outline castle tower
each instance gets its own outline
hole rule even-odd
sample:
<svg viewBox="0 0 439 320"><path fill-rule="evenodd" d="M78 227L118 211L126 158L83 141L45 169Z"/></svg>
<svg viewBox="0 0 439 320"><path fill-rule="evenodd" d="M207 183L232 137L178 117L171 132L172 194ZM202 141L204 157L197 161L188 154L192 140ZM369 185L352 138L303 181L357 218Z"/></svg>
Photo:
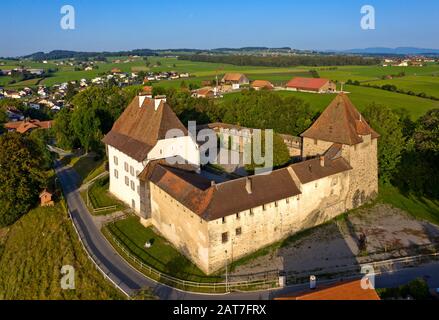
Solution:
<svg viewBox="0 0 439 320"><path fill-rule="evenodd" d="M160 160L165 162L169 159L177 157L184 160L189 166L198 168L200 163L198 146L192 138L166 101L165 97L150 98L145 96L136 96L114 124L103 140L106 146L109 163L110 183L109 191L119 199L127 204L141 217L145 219L149 218L151 212L150 191L147 184L140 179L140 175L147 167L149 163ZM183 136L169 137L169 133L177 129Z"/></svg>
<svg viewBox="0 0 439 320"><path fill-rule="evenodd" d="M371 128L346 95L342 93L337 96L323 112L310 128L301 135L303 139L302 154L302 159L312 158L324 154L332 145L337 144L342 146L342 157L346 159L353 169L349 173L349 188L348 197L346 201L346 208L349 209L355 208L363 204L368 199L375 197L378 192L378 171L377 148L379 135Z"/></svg>

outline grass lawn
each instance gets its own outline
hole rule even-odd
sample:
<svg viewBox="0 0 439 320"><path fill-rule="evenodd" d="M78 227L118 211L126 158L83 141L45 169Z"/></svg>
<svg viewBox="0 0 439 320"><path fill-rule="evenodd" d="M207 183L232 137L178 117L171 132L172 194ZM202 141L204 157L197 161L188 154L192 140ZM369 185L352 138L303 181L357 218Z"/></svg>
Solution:
<svg viewBox="0 0 439 320"><path fill-rule="evenodd" d="M105 172L106 168L106 161L102 161L102 163L91 170L85 178L83 182L86 183L97 177L99 175Z"/></svg>
<svg viewBox="0 0 439 320"><path fill-rule="evenodd" d="M439 200L427 199L427 198L411 195L405 195L401 193L398 189L392 186L388 186L380 185L380 188L378 201L388 203L409 213L415 218L428 221L437 225L439 225Z"/></svg>
<svg viewBox="0 0 439 320"><path fill-rule="evenodd" d="M223 277L217 276L207 276L196 266L192 263L184 256L177 251L172 245L163 238L155 233L151 227L147 228L141 225L137 217L131 217L119 221L106 227L108 231L129 249L129 251L144 263L161 272L183 280L187 280L199 282L207 282L224 281ZM145 243L149 241L152 245L149 249L144 248Z"/></svg>
<svg viewBox="0 0 439 320"><path fill-rule="evenodd" d="M95 160L93 156L83 156L81 157L76 157L72 158L69 164L77 172L81 179L81 183L87 180L88 181L92 179L88 175L94 176L98 175L95 172L99 172L102 165L104 161L103 159Z"/></svg>
<svg viewBox="0 0 439 320"><path fill-rule="evenodd" d="M108 214L117 211L123 210L126 208L123 203L118 200L111 195L108 191L109 187L109 177L108 176L99 179L92 184L88 191L88 198L92 207L91 209L97 209L106 207L115 206L115 208L100 212L94 214ZM84 194L84 201L87 202L86 194ZM93 210L91 211L93 214Z"/></svg>
<svg viewBox="0 0 439 320"><path fill-rule="evenodd" d="M63 300L92 299L90 300L124 299L123 295L106 280L89 259L84 250L62 205L58 203L55 207L37 208L32 210L11 226L3 245L3 249L0 253L0 299L44 299ZM62 265L72 265L75 269L75 290L63 290L60 285L62 275L61 270Z"/></svg>

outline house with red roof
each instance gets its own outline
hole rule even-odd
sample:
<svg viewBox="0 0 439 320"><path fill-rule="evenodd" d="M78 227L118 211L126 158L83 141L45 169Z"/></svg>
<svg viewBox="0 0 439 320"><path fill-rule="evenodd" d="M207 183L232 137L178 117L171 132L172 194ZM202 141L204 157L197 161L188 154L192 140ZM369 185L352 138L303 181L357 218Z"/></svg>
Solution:
<svg viewBox="0 0 439 320"><path fill-rule="evenodd" d="M31 130L40 129L48 129L52 127L53 125L53 121L45 121L35 120L31 119L31 120L16 121L5 123L4 126L8 131L17 132L22 134L25 133L33 131Z"/></svg>
<svg viewBox="0 0 439 320"><path fill-rule="evenodd" d="M327 79L321 78L313 78L295 77L286 84L286 89L293 91L301 91L308 92L319 93L336 92L336 84L331 81Z"/></svg>
<svg viewBox="0 0 439 320"><path fill-rule="evenodd" d="M256 80L252 82L251 87L255 89L256 90L266 89L267 90L272 90L274 89L274 85L269 81L265 80Z"/></svg>

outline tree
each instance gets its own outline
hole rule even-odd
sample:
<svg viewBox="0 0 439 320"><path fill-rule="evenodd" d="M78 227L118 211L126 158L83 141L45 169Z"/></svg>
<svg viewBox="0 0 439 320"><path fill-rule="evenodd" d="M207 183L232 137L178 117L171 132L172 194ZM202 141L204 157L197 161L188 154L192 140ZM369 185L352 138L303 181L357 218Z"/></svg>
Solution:
<svg viewBox="0 0 439 320"><path fill-rule="evenodd" d="M412 135L408 141L407 146L402 159L396 181L398 186L401 190L419 195L431 197L438 199L439 197L439 109L435 109L428 112L417 121Z"/></svg>
<svg viewBox="0 0 439 320"><path fill-rule="evenodd" d="M67 86L66 92L65 99L69 103L77 92L75 86L72 82L69 82Z"/></svg>
<svg viewBox="0 0 439 320"><path fill-rule="evenodd" d="M34 140L25 135L21 135L17 133L8 133L0 136L0 184L2 187L0 189L0 226L6 226L11 224L30 209L36 203L40 191L44 183L44 173L41 165L44 161L40 147L36 144Z"/></svg>
<svg viewBox="0 0 439 320"><path fill-rule="evenodd" d="M103 137L101 129L101 122L98 116L97 110L81 106L75 110L72 116L72 123L74 132L76 136L79 140L86 153L92 150L99 151L100 141Z"/></svg>
<svg viewBox="0 0 439 320"><path fill-rule="evenodd" d="M291 159L289 153L289 151L281 136L277 134L273 134L273 169L279 168L283 166L288 163ZM256 164L252 155L251 159L253 163L247 164L245 168L248 172L253 173L257 167L258 168L264 167L264 165ZM265 133L266 132L262 131L261 140L261 149L262 157L265 157ZM253 147L253 140L252 142L252 149Z"/></svg>
<svg viewBox="0 0 439 320"><path fill-rule="evenodd" d="M66 150L70 150L77 146L77 139L73 128L72 121L72 111L68 108L63 108L58 113L55 119L53 128L54 130L56 142L59 147Z"/></svg>
<svg viewBox="0 0 439 320"><path fill-rule="evenodd" d="M38 147L41 153L42 161L39 166L45 170L49 170L52 166L53 159L53 155L46 146L51 143L52 138L53 134L53 129L35 129L29 133L29 138L33 140Z"/></svg>
<svg viewBox="0 0 439 320"><path fill-rule="evenodd" d="M0 133L1 135L4 131L4 122L5 124L8 120L6 112L4 110L0 109Z"/></svg>
<svg viewBox="0 0 439 320"><path fill-rule="evenodd" d="M397 171L401 160L401 155L404 149L403 125L398 114L387 107L375 104L371 104L364 110L363 115L368 121L371 127L375 129L381 136L378 143L378 151L379 171L380 179L386 183L391 182L392 178Z"/></svg>
<svg viewBox="0 0 439 320"><path fill-rule="evenodd" d="M253 128L268 129L272 129L280 133L298 135L304 131L310 126L315 115L310 109L309 105L302 100L295 97L288 97L284 98L273 92L262 90L260 91L243 91L241 95L229 100L225 100L220 106L223 113L223 122Z"/></svg>

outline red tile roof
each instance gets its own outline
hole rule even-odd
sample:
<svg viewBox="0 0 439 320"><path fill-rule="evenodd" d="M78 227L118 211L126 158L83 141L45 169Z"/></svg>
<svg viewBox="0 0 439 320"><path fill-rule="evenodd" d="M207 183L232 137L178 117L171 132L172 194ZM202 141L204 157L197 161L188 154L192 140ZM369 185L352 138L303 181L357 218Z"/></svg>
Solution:
<svg viewBox="0 0 439 320"><path fill-rule="evenodd" d="M275 300L333 300L337 301L356 300L356 301L363 300L381 300L377 293L374 289L363 289L361 286L361 280L354 280L356 281L345 282L340 284L324 287L320 289L311 290L293 295L275 298Z"/></svg>
<svg viewBox="0 0 439 320"><path fill-rule="evenodd" d="M244 76L244 78L247 77L243 74L239 73L229 73L225 74L222 80L223 81L240 81Z"/></svg>
<svg viewBox="0 0 439 320"><path fill-rule="evenodd" d="M311 90L313 91L318 90L328 83L329 81L328 79L318 78L308 78L296 77L291 80L287 83L286 87L290 88L294 88L302 90Z"/></svg>
<svg viewBox="0 0 439 320"><path fill-rule="evenodd" d="M264 88L273 89L274 87L274 86L271 82L264 80L256 80L250 85L254 88Z"/></svg>
<svg viewBox="0 0 439 320"><path fill-rule="evenodd" d="M363 142L362 136L371 134L372 138L378 138L379 136L368 124L349 99L347 95L343 94L339 94L322 113L318 119L314 122L312 126L301 135L303 137L348 145L353 145Z"/></svg>
<svg viewBox="0 0 439 320"><path fill-rule="evenodd" d="M14 130L19 133L25 133L33 129L37 129L39 128L44 129L48 129L52 127L53 125L53 121L28 120L24 120L26 121L9 122L4 125L7 130Z"/></svg>

